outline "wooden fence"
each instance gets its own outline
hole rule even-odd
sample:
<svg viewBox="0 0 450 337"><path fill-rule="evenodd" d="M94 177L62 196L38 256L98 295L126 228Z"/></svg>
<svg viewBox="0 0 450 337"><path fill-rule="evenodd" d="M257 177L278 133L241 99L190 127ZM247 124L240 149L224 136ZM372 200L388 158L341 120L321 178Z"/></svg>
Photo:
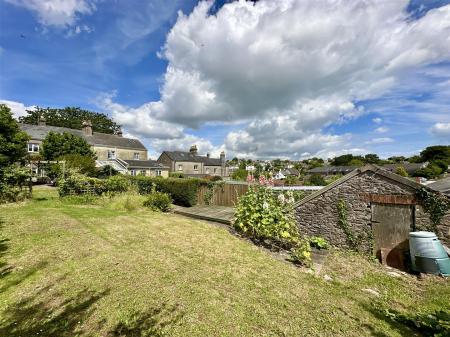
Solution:
<svg viewBox="0 0 450 337"><path fill-rule="evenodd" d="M225 183L227 184L219 185L215 186L212 190L206 186L201 186L197 193L197 205L203 205L228 206L232 207L236 205L239 197L247 192L249 187L248 184L233 184ZM205 195L208 200L209 201L205 200Z"/></svg>

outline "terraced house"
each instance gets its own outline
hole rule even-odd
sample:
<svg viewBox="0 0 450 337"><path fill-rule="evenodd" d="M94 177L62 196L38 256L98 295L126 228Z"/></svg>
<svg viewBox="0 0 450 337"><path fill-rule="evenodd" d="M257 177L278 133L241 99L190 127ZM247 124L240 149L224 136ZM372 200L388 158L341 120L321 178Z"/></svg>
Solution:
<svg viewBox="0 0 450 337"><path fill-rule="evenodd" d="M158 159L158 161L169 168L170 172L177 172L189 176L197 176L199 177L208 175L225 177L229 176L228 167L226 166L225 153L222 151L219 158L211 158L208 152L205 157L198 155L197 145L192 145L189 152L177 151L164 151Z"/></svg>
<svg viewBox="0 0 450 337"><path fill-rule="evenodd" d="M91 121L85 121L81 130L63 127L59 127L46 125L45 121L41 120L38 125L28 124L20 124L21 130L27 133L30 137L27 147L29 153L39 153L42 142L49 132L62 133L67 132L85 139L92 148L97 157L96 163L97 167L109 165L121 173L135 175L141 174L149 176L159 176L168 177L169 168L159 162L152 160L148 160L148 153L146 148L138 139L123 137L121 130L116 134L109 134L93 132Z"/></svg>

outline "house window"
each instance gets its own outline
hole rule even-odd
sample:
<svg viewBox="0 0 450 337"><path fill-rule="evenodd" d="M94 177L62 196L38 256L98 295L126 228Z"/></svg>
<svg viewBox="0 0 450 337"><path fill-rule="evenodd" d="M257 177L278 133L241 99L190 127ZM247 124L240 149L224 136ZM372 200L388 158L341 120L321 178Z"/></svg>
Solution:
<svg viewBox="0 0 450 337"><path fill-rule="evenodd" d="M136 176L136 170L132 169L130 171L130 175L132 176Z"/></svg>
<svg viewBox="0 0 450 337"><path fill-rule="evenodd" d="M28 152L39 152L39 144L35 143L28 143Z"/></svg>
<svg viewBox="0 0 450 337"><path fill-rule="evenodd" d="M156 171L156 176L161 176L162 175L162 171L160 170L156 170L155 173Z"/></svg>
<svg viewBox="0 0 450 337"><path fill-rule="evenodd" d="M178 171L182 171L183 170L183 166L182 165L178 165Z"/></svg>
<svg viewBox="0 0 450 337"><path fill-rule="evenodd" d="M139 176L140 175L146 176L144 175L146 175L146 171L144 170L140 170Z"/></svg>
<svg viewBox="0 0 450 337"><path fill-rule="evenodd" d="M194 170L197 171L198 171L198 165L194 165Z"/></svg>
<svg viewBox="0 0 450 337"><path fill-rule="evenodd" d="M136 152L134 154L134 158L133 156L134 160L140 160L140 153Z"/></svg>
<svg viewBox="0 0 450 337"><path fill-rule="evenodd" d="M210 169L208 168L206 168L206 174L209 174L210 173Z"/></svg>
<svg viewBox="0 0 450 337"><path fill-rule="evenodd" d="M217 172L217 168L214 168L214 174L218 173Z"/></svg>
<svg viewBox="0 0 450 337"><path fill-rule="evenodd" d="M107 157L108 155L108 159L116 159L116 151L114 150L108 150Z"/></svg>

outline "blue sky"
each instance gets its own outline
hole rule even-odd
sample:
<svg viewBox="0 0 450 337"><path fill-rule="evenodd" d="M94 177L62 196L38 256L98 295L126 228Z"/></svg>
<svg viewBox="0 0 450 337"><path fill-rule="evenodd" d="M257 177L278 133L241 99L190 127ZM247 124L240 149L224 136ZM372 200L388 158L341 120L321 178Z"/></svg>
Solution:
<svg viewBox="0 0 450 337"><path fill-rule="evenodd" d="M127 134L143 139L153 157L165 149L181 149L197 142L201 152L217 153L224 150L230 155L265 158L286 157L297 159L315 155L326 157L349 152L358 153L376 152L385 157L398 154L413 155L429 144L450 144L450 46L450 13L449 1L417 0L381 7L374 2L363 11L349 0L347 8L330 11L328 1L311 3L290 0L274 1L263 0L255 4L224 1L201 3L194 1L115 1L75 0L66 5L50 0L0 0L0 99L11 106L18 116L29 106L77 106L107 113L123 125ZM344 45L361 29L374 36L358 45L365 37L360 35L349 47ZM329 19L336 34L331 36L320 21L322 16ZM383 19L392 18L392 23L384 24ZM375 13L368 21L365 13ZM303 53L292 59L300 49Z"/></svg>

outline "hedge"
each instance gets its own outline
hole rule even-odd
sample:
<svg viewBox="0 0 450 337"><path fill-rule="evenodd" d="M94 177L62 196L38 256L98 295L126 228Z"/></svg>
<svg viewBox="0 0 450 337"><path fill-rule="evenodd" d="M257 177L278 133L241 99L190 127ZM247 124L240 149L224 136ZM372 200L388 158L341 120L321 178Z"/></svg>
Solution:
<svg viewBox="0 0 450 337"><path fill-rule="evenodd" d="M148 194L152 192L153 187L158 191L168 193L171 197L174 204L189 207L197 204L197 196L198 188L208 182L198 179L166 178L154 178L142 176L132 177L132 180L137 187L140 194Z"/></svg>

